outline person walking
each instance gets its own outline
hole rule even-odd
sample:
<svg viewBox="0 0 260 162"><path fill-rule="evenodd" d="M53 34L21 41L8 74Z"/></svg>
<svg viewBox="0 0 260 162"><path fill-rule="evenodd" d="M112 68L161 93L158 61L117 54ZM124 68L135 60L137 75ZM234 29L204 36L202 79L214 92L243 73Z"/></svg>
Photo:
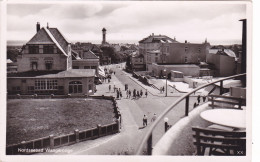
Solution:
<svg viewBox="0 0 260 162"><path fill-rule="evenodd" d="M140 91L140 97L142 97L143 93L142 88Z"/></svg>
<svg viewBox="0 0 260 162"><path fill-rule="evenodd" d="M136 90L134 88L133 93L133 97L135 100L136 96Z"/></svg>
<svg viewBox="0 0 260 162"><path fill-rule="evenodd" d="M117 96L117 99L119 99L119 92L118 88L116 92Z"/></svg>
<svg viewBox="0 0 260 162"><path fill-rule="evenodd" d="M203 102L207 101L206 100L206 96L205 95L201 98L203 98Z"/></svg>
<svg viewBox="0 0 260 162"><path fill-rule="evenodd" d="M143 127L146 127L147 125L147 117L148 116L144 115L143 120Z"/></svg>
<svg viewBox="0 0 260 162"><path fill-rule="evenodd" d="M131 98L131 90L127 90L129 91L129 98Z"/></svg>
<svg viewBox="0 0 260 162"><path fill-rule="evenodd" d="M194 109L197 105L196 103L196 101L193 106Z"/></svg>
<svg viewBox="0 0 260 162"><path fill-rule="evenodd" d="M157 117L156 113L154 113L153 118L152 116L151 122L154 122L155 121Z"/></svg>
<svg viewBox="0 0 260 162"><path fill-rule="evenodd" d="M127 89L126 94L126 98L130 97L129 96L129 93Z"/></svg>
<svg viewBox="0 0 260 162"><path fill-rule="evenodd" d="M109 85L109 93L111 89L111 85Z"/></svg>
<svg viewBox="0 0 260 162"><path fill-rule="evenodd" d="M139 92L138 90L136 94L138 100L139 97Z"/></svg>
<svg viewBox="0 0 260 162"><path fill-rule="evenodd" d="M200 95L197 96L198 106L200 102Z"/></svg>
<svg viewBox="0 0 260 162"><path fill-rule="evenodd" d="M147 89L145 93L146 97L147 99L148 94Z"/></svg>
<svg viewBox="0 0 260 162"><path fill-rule="evenodd" d="M121 90L120 92L119 90L120 95L120 99L123 97L122 94Z"/></svg>
<svg viewBox="0 0 260 162"><path fill-rule="evenodd" d="M164 93L164 85L162 88L162 92Z"/></svg>

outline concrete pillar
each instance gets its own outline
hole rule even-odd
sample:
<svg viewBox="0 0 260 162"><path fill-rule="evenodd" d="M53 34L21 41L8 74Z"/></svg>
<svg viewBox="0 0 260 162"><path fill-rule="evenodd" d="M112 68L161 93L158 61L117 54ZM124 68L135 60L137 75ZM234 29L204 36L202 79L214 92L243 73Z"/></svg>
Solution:
<svg viewBox="0 0 260 162"><path fill-rule="evenodd" d="M74 133L76 138L76 143L80 142L79 141L79 130L77 128L75 131L74 129Z"/></svg>
<svg viewBox="0 0 260 162"><path fill-rule="evenodd" d="M49 137L50 141L50 147L51 149L54 148L54 135L50 135Z"/></svg>
<svg viewBox="0 0 260 162"><path fill-rule="evenodd" d="M98 133L98 137L102 136L101 135L101 124L99 124L97 125Z"/></svg>

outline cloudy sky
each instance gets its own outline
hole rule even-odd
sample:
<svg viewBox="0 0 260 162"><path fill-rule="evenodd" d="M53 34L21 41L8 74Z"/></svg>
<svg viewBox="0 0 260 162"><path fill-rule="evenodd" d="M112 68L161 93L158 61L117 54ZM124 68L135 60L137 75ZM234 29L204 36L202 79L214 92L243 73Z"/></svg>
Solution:
<svg viewBox="0 0 260 162"><path fill-rule="evenodd" d="M190 42L203 42L206 38L212 44L221 44L241 43L242 22L237 21L246 17L246 6L243 4L223 4L223 2L216 4L193 2L172 2L168 1L160 2L153 1L149 2L142 1L129 2L118 1L102 2L98 1L94 2L67 3L49 4L8 4L7 9L7 40L28 40L36 33L36 23L40 22L41 26L46 26L48 21L50 27L57 27L69 41L87 41L100 44L102 37L101 31L104 26L107 30L107 42L114 43L126 42L135 43L153 33L158 34L166 35L173 38L176 37L177 41L183 42L187 40Z"/></svg>

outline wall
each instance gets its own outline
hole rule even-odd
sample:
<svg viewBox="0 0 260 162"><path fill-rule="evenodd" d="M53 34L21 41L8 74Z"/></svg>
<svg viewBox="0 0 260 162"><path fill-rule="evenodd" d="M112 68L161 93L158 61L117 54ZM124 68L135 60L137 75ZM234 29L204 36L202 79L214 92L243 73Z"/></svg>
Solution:
<svg viewBox="0 0 260 162"><path fill-rule="evenodd" d="M149 69L150 67L149 71L153 71L156 76L160 76L162 72L164 76L165 74L164 69L166 69L166 73L169 74L171 70L178 71L182 72L185 76L189 76L198 77L199 75L199 68L200 70L199 66L193 65L158 65L153 63L151 66L148 66Z"/></svg>
<svg viewBox="0 0 260 162"><path fill-rule="evenodd" d="M80 81L82 84L82 93L76 93L79 94L87 94L89 95L94 94L96 87L95 89L94 79L94 75L93 77L75 78L47 78L50 79L57 80L58 87L59 86L63 86L64 89L59 93L65 94L69 94L69 82L74 81ZM7 92L12 95L13 87L20 87L20 92L13 93L16 94L16 93L23 94L32 94L28 92L28 86L35 86L35 80L38 79L45 79L43 78L7 78L8 83L7 86ZM92 92L89 92L89 88L88 90L90 83L91 85L92 89ZM45 92L51 94L52 94L51 90L49 90ZM26 83L23 83L22 80L26 80ZM41 94L40 93L40 92L35 91L35 93ZM44 92L43 94L45 94Z"/></svg>
<svg viewBox="0 0 260 162"><path fill-rule="evenodd" d="M230 90L231 95L230 93L230 95L235 97L239 97L246 98L246 88L238 87L231 87Z"/></svg>
<svg viewBox="0 0 260 162"><path fill-rule="evenodd" d="M225 77L235 75L236 73L236 69L235 58L227 56L221 55L220 56L220 71L219 73L221 77Z"/></svg>
<svg viewBox="0 0 260 162"><path fill-rule="evenodd" d="M38 66L38 70L46 70L45 61L44 59L48 58L52 58L53 60L52 69L50 70L67 70L67 58L65 55L61 54L23 54L23 55L18 57L17 59L18 65L18 72L20 72L31 71L32 69L31 64L32 60L31 59L35 58L39 59L37 60Z"/></svg>
<svg viewBox="0 0 260 162"><path fill-rule="evenodd" d="M72 67L77 66L80 68L78 69L85 69L85 65L86 67L87 65L88 69L95 69L96 76L98 73L99 63L99 59L82 59L80 60L73 60L72 63Z"/></svg>

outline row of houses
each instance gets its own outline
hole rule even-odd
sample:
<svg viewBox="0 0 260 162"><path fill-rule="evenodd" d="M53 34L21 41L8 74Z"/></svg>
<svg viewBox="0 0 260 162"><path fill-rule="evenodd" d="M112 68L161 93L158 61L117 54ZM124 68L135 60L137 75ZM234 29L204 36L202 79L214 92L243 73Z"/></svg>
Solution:
<svg viewBox="0 0 260 162"><path fill-rule="evenodd" d="M203 43L191 43L187 41L183 42L178 42L175 37L174 39L164 35L157 35L151 34L151 35L139 41L139 51L134 53L131 58L131 67L133 71L149 71L154 76L161 77L165 75L163 71L166 71L167 74L170 74L172 70L177 71L183 72L184 75L194 77L205 76L224 77L233 75L239 73L239 69L241 62L241 52L235 51L239 54L235 54L233 50L228 48L224 46L212 46L207 42L207 38ZM238 46L232 46L233 49L239 49Z"/></svg>

